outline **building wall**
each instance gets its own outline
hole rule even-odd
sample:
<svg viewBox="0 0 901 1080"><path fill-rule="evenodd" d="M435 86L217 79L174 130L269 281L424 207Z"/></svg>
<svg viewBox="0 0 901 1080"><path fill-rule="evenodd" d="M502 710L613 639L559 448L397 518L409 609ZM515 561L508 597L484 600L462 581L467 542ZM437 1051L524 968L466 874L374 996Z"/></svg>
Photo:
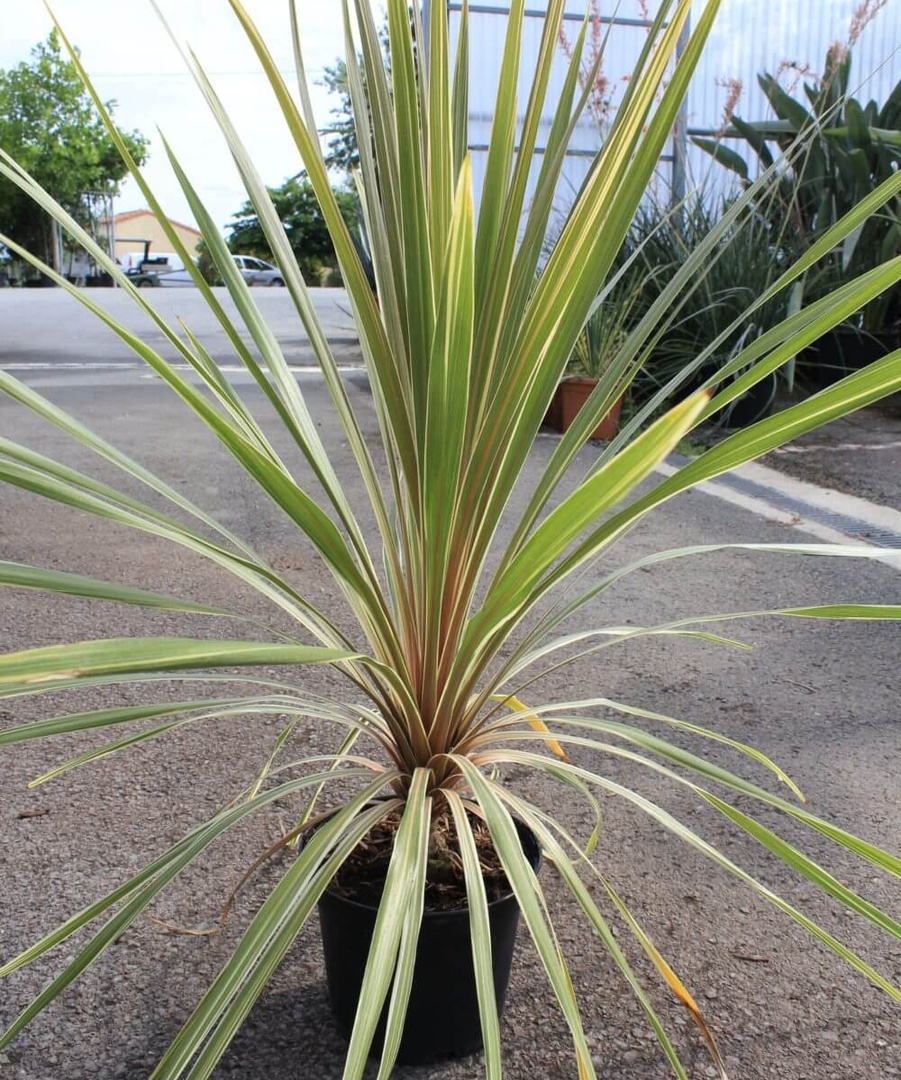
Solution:
<svg viewBox="0 0 901 1080"><path fill-rule="evenodd" d="M474 187L477 198L481 191L487 161L498 75L502 62L509 9L506 0L470 1L470 98L469 140L472 156ZM619 22L611 36L604 65L604 74L608 80L613 108L620 98L646 39L647 27L636 0L622 0ZM576 127L560 180L557 215L560 220L587 176L589 167L601 144L603 127L594 116L586 114ZM521 121L524 116L532 86L535 62L539 52L547 6L546 0L529 0L524 28L517 96ZM553 112L563 86L569 62L561 46L557 48L550 80L542 123L537 142L539 159L553 121ZM569 0L564 23L567 41L574 42L579 33L588 0ZM449 0L451 46L455 48L459 32L461 4L456 0ZM531 173L526 206L534 190L541 161L537 159ZM670 167L672 146L666 149L661 165L666 169ZM607 15L617 4L608 2L601 7L602 15Z"/></svg>
<svg viewBox="0 0 901 1080"><path fill-rule="evenodd" d="M853 16L862 0L722 0L717 22L700 61L685 107L689 131L719 130L729 90L724 81L738 79L744 88L736 113L747 121L768 118L767 103L757 83L758 72L775 71L785 60L821 73L827 48L835 41L846 41ZM481 190L510 0L470 0L470 137L476 193ZM901 75L901 1L891 0L862 33L852 51L851 89L854 96L883 103ZM599 0L601 17L617 17L606 51L604 71L610 83L614 106L622 95L623 78L631 69L646 36L642 7L652 17L659 11L661 0ZM577 127L559 190L559 211L563 214L587 173L589 161L601 142L597 123L586 117ZM525 110L548 0L528 0L518 92L520 116ZM707 181L728 182L728 175L699 150L688 147L688 187ZM547 98L545 134L549 128L567 62L559 49ZM571 42L576 37L589 0L568 0L565 25ZM669 146L660 163L658 187L669 191L674 147ZM449 0L451 41L456 42L460 18L460 0ZM696 0L692 13L695 22L704 7L704 0ZM803 96L803 84L799 81L796 91Z"/></svg>
<svg viewBox="0 0 901 1080"><path fill-rule="evenodd" d="M115 253L118 258L127 253L143 253L143 240L151 240L151 254L171 251L172 246L160 225L149 210L115 215ZM176 232L190 252L194 252L201 235L199 231L189 226L176 222L170 222Z"/></svg>

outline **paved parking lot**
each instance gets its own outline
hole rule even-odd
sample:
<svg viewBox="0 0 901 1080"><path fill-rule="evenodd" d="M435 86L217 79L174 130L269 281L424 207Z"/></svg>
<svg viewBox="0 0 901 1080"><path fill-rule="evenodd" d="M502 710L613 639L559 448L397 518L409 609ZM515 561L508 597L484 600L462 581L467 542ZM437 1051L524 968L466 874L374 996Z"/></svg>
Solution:
<svg viewBox="0 0 901 1080"><path fill-rule="evenodd" d="M712 728L765 750L799 782L813 811L897 852L900 846L898 624L821 624L758 619L726 630L755 648L746 652L672 638L637 643L552 676L542 688L549 698L605 695ZM897 1006L760 899L617 800L607 798L597 860L704 1007L733 1075L749 1080L885 1080L901 1076ZM160 852L256 774L283 722L264 717L218 726L194 725L158 743L144 744L32 791L25 784L37 774L97 741L92 734L4 749L0 771L4 873L0 874L0 945L4 959L132 873L139 854ZM255 547L276 571L343 620L342 598L294 526L277 512L158 380L143 373L59 292L0 294L0 342L0 358L32 385L158 473ZM279 871L273 863L242 894L226 930L210 938L175 934L149 921L137 924L0 1058L2 1080L135 1080L146 1075L225 959ZM629 575L585 613L583 625L663 622L687 614L836 601L899 603L901 575L896 563L719 553ZM235 602L236 583L215 568L160 541L0 486L0 557L124 581L218 605ZM307 928L216 1074L252 1080L321 1080L340 1076L344 1045L330 1022L316 928ZM549 869L542 873L574 982L586 1004L586 1029L601 1078L659 1080L666 1067L620 981ZM748 837L730 831L721 817L652 774L637 779L626 763L586 755L578 759L623 782L634 783L853 946L896 984L901 978L899 945L766 858ZM725 541L774 542L810 539L804 522L707 491L681 496L624 538L612 558L614 566L664 548ZM196 618L0 589L0 651L72 640L144 633L203 633ZM570 1080L575 1075L565 1031L532 949L520 943L503 1027L507 1080ZM275 807L179 881L153 913L171 923L192 928L213 922L242 871L280 834L282 810ZM0 433L108 482L120 482L119 472L9 400L0 398ZM898 882L832 850L825 839L795 828L790 836L876 904L898 911ZM365 499L318 377L298 375L353 506ZM689 1022L637 960L694 1076L707 1076L709 1064ZM7 1024L60 966L52 963L10 976L0 996L0 1026ZM528 794L558 811L569 828L588 836L594 819L572 792L535 786ZM304 348L282 290L258 295L290 347ZM478 1058L430 1066L429 1080L469 1080L482 1074ZM357 383L349 391L367 437L375 438L376 421L370 395ZM2 725L49 713L43 698L7 703ZM303 750L333 748L333 735L310 721L297 730ZM242 611L280 629L279 615L254 595L240 595ZM554 448L551 437L536 439L526 478L534 480ZM335 338L346 334L339 294L322 295ZM155 302L192 317L191 298L160 293ZM275 436L276 448L305 477L305 466L288 440ZM259 390L247 387L248 402L263 420L272 418ZM735 756L713 742L700 751L732 768ZM85 709L110 703L101 687L83 697ZM424 1070L401 1070L397 1080L423 1080ZM309 675L310 689L329 689L324 675ZM576 471L589 468L593 450L584 449ZM135 686L131 700L142 703L148 690Z"/></svg>
<svg viewBox="0 0 901 1080"><path fill-rule="evenodd" d="M139 358L93 315L62 289L0 289L0 365L15 370L37 370L46 367L78 369L96 365L141 365ZM197 289L174 289L141 289L141 295L175 328L180 318L201 339L217 361L227 364L234 359L233 349ZM309 341L286 288L254 288L251 294L291 363L300 365L312 363ZM119 289L85 289L84 298L99 304L128 329L159 350L166 359L177 360L178 355L156 326L127 293ZM311 289L314 306L340 361L357 362L356 338L346 293L343 289ZM214 289L228 315L237 316L235 307L225 288Z"/></svg>

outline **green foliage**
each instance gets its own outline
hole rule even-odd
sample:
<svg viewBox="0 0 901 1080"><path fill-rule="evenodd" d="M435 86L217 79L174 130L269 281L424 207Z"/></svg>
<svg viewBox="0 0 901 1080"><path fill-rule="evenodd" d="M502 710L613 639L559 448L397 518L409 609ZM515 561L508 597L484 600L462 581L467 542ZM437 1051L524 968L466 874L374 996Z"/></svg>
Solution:
<svg viewBox="0 0 901 1080"><path fill-rule="evenodd" d="M88 218L92 193L114 194L128 170L81 80L74 63L62 55L59 37L54 29L46 41L32 49L32 59L0 74L0 147L18 161L66 210L82 223ZM46 255L50 252L47 215L8 180L0 178L0 224L13 239ZM137 132L121 133L135 161L144 163L148 142ZM115 103L107 101L106 107L111 114Z"/></svg>
<svg viewBox="0 0 901 1080"><path fill-rule="evenodd" d="M749 312L755 301L766 294L790 263L771 222L747 204L713 243L704 268L686 288L679 300L669 311L633 383L632 394L634 401L644 402L695 361L714 342L715 348L692 384L714 374L747 345L778 324L788 313L788 298L783 294ZM659 297L676 271L694 251L706 245L731 203L718 205L703 191L693 194L675 211L652 199L641 205L624 250L638 262L642 296L635 308L643 315Z"/></svg>
<svg viewBox="0 0 901 1080"><path fill-rule="evenodd" d="M324 68L320 82L329 92L338 97L340 103L331 109L330 114L332 118L328 126L319 132L327 137L328 151L325 157L325 162L328 168L350 175L359 167L360 160L349 90L347 82L347 71L345 62L339 58L330 66Z"/></svg>
<svg viewBox="0 0 901 1080"><path fill-rule="evenodd" d="M566 369L566 374L598 379L607 371L646 307L644 300L655 271L646 277L643 267L632 261L626 262L614 275L598 296L594 310L589 316L577 340Z"/></svg>
<svg viewBox="0 0 901 1080"><path fill-rule="evenodd" d="M53 215L111 273L156 327L143 341L81 289L63 286L137 353L291 523L334 580L331 594L307 594L205 511L9 373L0 371L0 389L98 456L102 481L5 439L0 448L0 479L18 488L162 539L212 562L271 606L271 627L260 603L228 610L253 640L118 638L0 655L0 695L11 698L124 682L192 669L206 679L235 664L226 681L247 696L138 706L118 702L5 729L0 744L165 718L166 722L99 746L92 759L212 717L275 713L290 718L254 782L115 889L0 966L4 977L69 941L61 971L0 1038L1 1049L113 942L222 834L276 800L296 807L300 828L318 808L323 790L337 807L290 862L154 1071L154 1080L207 1080L343 862L376 820L400 814L346 1061L344 1080L361 1080L383 1005L389 1012L379 1080L392 1072L411 982L433 835L452 815L459 835L488 1080L501 1078L499 1027L490 963L489 914L468 809L483 818L569 1032L581 1080L597 1077L553 906L519 843L513 815L532 828L586 926L585 940L603 948L635 997L677 1078L688 1075L633 962L636 955L691 1012L722 1075L726 1072L699 1007L602 872L562 819L551 795L540 804L528 792L565 784L597 815L600 795L614 795L786 914L898 1002L897 985L700 835L624 781L619 761L710 806L831 899L897 941L901 927L772 830L781 820L796 839L854 854L873 870L901 879L901 860L806 811L792 782L762 752L686 721L595 695L574 701L542 700L541 679L573 658L674 635L734 646L710 628L720 621L765 615L791 619L900 619L899 606L850 603L709 614L655 625L604 623L604 592L641 568L735 547L805 557L870 558L878 548L824 545L700 545L610 562L632 527L669 500L814 428L901 389L901 352L725 440L678 469L657 469L697 426L781 368L793 354L901 279L901 257L878 266L752 337L744 330L901 190L901 174L890 179L815 241L635 414L585 471L581 453L590 434L655 346L671 312L727 253L761 189L753 186L699 237L622 340L574 425L547 454L533 455L533 444L551 397L616 262L677 116L718 10L715 0L703 9L683 42L692 0L664 0L597 160L547 258L541 258L570 132L586 102L577 95L586 30L578 38L549 130L543 123L565 2L550 0L527 101L518 101L526 0L511 4L479 211L466 144L467 49L451 57L446 2L432 3L427 86L417 62L426 35L404 0L389 0L390 84L368 0L352 4L362 59L346 57L360 152L361 203L378 295L373 290L325 162L306 93L298 101L239 0L230 0L276 97L326 222L351 303L373 401L349 394L296 262L295 237L198 62L186 58L237 163L266 252L272 252L311 343L340 428L342 470L329 458L299 383L205 207L174 154L169 159L234 303L226 310L192 262L134 161L131 172L280 427L302 454L308 470L290 468L230 377L198 340L171 325L47 193L0 154L0 171ZM184 612L187 601L76 575L0 563L0 584ZM716 744L787 785L785 797L716 763ZM342 684L326 699L304 678L308 664L327 664ZM192 370L189 378L154 347L158 332ZM520 790L497 773L509 765L541 780ZM284 666L282 678L241 674L252 663ZM709 377L703 367L726 341L730 359ZM107 482L111 462L126 473L123 493ZM334 754L309 756L326 742L322 727L334 732ZM197 619L221 619L223 612L187 605ZM647 423L672 394L684 399ZM539 142L543 148L534 188L529 183ZM685 399L684 386L694 377L702 387Z"/></svg>
<svg viewBox="0 0 901 1080"><path fill-rule="evenodd" d="M313 187L308 178L302 175L288 180L279 187L267 189L272 204L289 240L295 258L308 284L318 284L323 271L327 268L336 266L335 248ZM234 216L226 243L233 254L245 254L268 260L273 259L273 252L252 203L248 200ZM352 228L356 227L358 210L355 198L348 190L337 190L334 195L345 222Z"/></svg>
<svg viewBox="0 0 901 1080"><path fill-rule="evenodd" d="M216 285L219 281L219 273L214 263L210 249L206 242L201 238L196 247L196 263L200 273L206 283L210 285Z"/></svg>
<svg viewBox="0 0 901 1080"><path fill-rule="evenodd" d="M723 136L744 139L755 153L761 171L774 167L771 179L757 201L761 211L781 234L781 247L803 253L837 221L901 167L901 81L894 88L882 108L874 100L864 105L848 95L852 55L834 45L827 55L822 76L804 86L806 102L792 97L769 72L758 78L776 119L748 122L736 116ZM901 252L901 197L892 198L819 267L804 290L809 299L825 295L833 288ZM901 316L901 290L889 290L864 308L861 326L870 333L888 330ZM748 184L752 170L745 158L714 140L695 138L694 142Z"/></svg>

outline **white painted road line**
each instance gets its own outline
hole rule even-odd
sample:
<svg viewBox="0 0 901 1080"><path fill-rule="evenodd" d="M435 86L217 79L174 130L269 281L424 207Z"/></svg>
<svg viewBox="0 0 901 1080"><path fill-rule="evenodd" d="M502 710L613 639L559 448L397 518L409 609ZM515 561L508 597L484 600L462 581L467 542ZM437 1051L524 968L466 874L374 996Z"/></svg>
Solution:
<svg viewBox="0 0 901 1080"><path fill-rule="evenodd" d="M787 446L778 448L771 452L775 454L793 454L826 453L857 451L876 451L901 448L901 440L879 444L865 443L821 444L808 444L800 446Z"/></svg>
<svg viewBox="0 0 901 1080"><path fill-rule="evenodd" d="M795 478L758 463L751 463L736 470L731 474L775 490L791 498L829 512L864 521L875 527L901 534L901 511L851 495Z"/></svg>
<svg viewBox="0 0 901 1080"><path fill-rule="evenodd" d="M728 476L741 478L789 497L798 503L808 505L812 512L820 511L856 519L901 534L901 513L862 499L795 479L762 465L751 463L730 472ZM803 514L789 512L768 502L763 498L736 490L721 481L712 480L701 483L692 489L720 499L749 511L771 522L809 534L829 543L847 544L850 535ZM861 546L873 546L876 557L897 565L898 551L868 544L865 538L853 536L854 543ZM655 470L665 477L680 471L678 466L662 463Z"/></svg>

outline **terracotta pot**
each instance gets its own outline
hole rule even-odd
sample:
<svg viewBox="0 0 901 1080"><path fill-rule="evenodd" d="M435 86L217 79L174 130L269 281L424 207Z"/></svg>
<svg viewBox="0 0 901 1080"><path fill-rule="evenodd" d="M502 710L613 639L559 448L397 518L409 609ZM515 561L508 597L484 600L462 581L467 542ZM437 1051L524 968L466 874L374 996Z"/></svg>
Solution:
<svg viewBox="0 0 901 1080"><path fill-rule="evenodd" d="M559 385L556 392L560 403L560 421L557 430L565 431L569 428L597 385L597 379L575 377L563 380ZM617 433L619 418L624 398L620 396L589 437L593 439L611 440Z"/></svg>
<svg viewBox="0 0 901 1080"><path fill-rule="evenodd" d="M555 431L562 431L562 397L559 384L555 390L550 402L543 421L544 425Z"/></svg>

